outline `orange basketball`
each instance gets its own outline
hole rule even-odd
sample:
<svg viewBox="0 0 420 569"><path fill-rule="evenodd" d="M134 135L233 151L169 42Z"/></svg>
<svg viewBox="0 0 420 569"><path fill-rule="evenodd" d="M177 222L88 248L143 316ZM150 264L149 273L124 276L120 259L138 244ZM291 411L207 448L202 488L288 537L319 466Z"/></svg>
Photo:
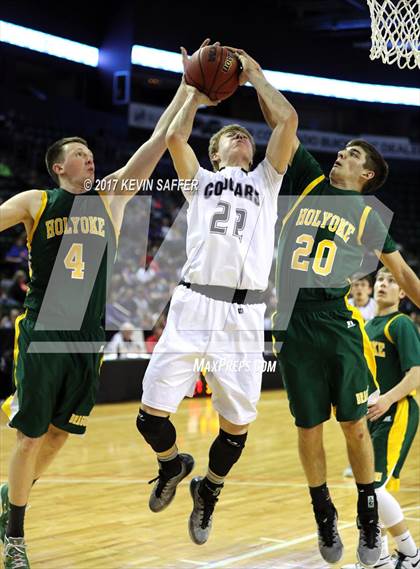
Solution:
<svg viewBox="0 0 420 569"><path fill-rule="evenodd" d="M221 46L205 46L207 47L201 48L192 55L188 62L185 74L185 78L186 82L205 94L212 100L222 100L227 98L235 92L239 85L240 64L238 59L232 51L225 47Z"/></svg>

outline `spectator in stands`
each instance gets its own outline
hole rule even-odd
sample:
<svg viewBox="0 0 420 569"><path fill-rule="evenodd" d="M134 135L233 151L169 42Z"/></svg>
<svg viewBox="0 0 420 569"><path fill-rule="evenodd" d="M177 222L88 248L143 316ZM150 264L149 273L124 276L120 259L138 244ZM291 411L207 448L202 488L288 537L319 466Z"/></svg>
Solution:
<svg viewBox="0 0 420 569"><path fill-rule="evenodd" d="M146 352L146 348L144 340L144 336L142 330L136 330L131 322L125 322L120 326L120 331L115 334L105 348L105 354L114 354L118 358L134 358Z"/></svg>
<svg viewBox="0 0 420 569"><path fill-rule="evenodd" d="M136 269L135 262L131 259L129 259L124 265L121 271L121 273L123 280L126 285L132 286L136 284L137 283L136 274Z"/></svg>
<svg viewBox="0 0 420 569"><path fill-rule="evenodd" d="M27 282L27 276L24 270L18 270L15 274L11 285L8 291L8 295L17 302L21 305L23 305L26 295L28 289Z"/></svg>
<svg viewBox="0 0 420 569"><path fill-rule="evenodd" d="M27 265L28 253L26 245L26 233L22 233L22 234L18 236L14 244L10 248L7 252L5 256L5 262L14 264L17 268L21 267L25 268Z"/></svg>
<svg viewBox="0 0 420 569"><path fill-rule="evenodd" d="M19 303L8 296L6 292L3 284L0 284L0 307L6 309L8 309L19 306Z"/></svg>
<svg viewBox="0 0 420 569"><path fill-rule="evenodd" d="M126 310L129 320L132 320L135 315L137 311L137 304L135 298L135 288L131 287L127 287L123 289L122 288L120 296L119 304Z"/></svg>
<svg viewBox="0 0 420 569"><path fill-rule="evenodd" d="M376 315L376 302L371 295L372 295L372 283L369 275L355 275L351 288L351 297L349 300L349 304L359 309L365 322L370 320Z"/></svg>
<svg viewBox="0 0 420 569"><path fill-rule="evenodd" d="M136 274L138 281L142 283L146 283L153 279L156 274L158 273L159 269L158 265L149 254L145 257L143 256L140 260L140 267Z"/></svg>
<svg viewBox="0 0 420 569"><path fill-rule="evenodd" d="M119 329L122 324L127 320L128 315L125 309L119 302L120 295L118 290L112 290L110 293L110 298L106 305L106 329L108 330Z"/></svg>
<svg viewBox="0 0 420 569"><path fill-rule="evenodd" d="M20 315L22 311L16 308L12 308L9 313L10 314L6 314L1 318L0 323L0 328L3 329L14 329L16 318Z"/></svg>

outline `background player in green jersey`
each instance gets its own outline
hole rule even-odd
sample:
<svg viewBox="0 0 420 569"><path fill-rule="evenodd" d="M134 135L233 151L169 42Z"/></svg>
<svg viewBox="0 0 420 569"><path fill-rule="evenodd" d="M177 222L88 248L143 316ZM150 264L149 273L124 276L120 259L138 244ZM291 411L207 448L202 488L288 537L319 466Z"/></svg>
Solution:
<svg viewBox="0 0 420 569"><path fill-rule="evenodd" d="M31 487L51 463L67 439L69 432L82 434L85 430L87 418L94 404L98 382L100 359L97 353L40 354L27 352L28 346L36 341L53 343L59 341L70 345L75 342L104 342L102 319L105 303L106 273L103 240L107 249L115 249L126 205L136 192L122 190L122 180L148 179L166 149L165 138L168 127L186 99L186 88L183 80L174 98L159 120L150 138L134 154L125 166L105 178L112 190L100 193L92 191L75 205L77 197L85 193L87 179L93 184L95 177L94 156L84 140L78 137L63 139L53 144L46 153L47 169L59 187L51 191L31 190L18 194L0 206L0 232L22 222L25 226L31 258L32 273L25 305L26 313L16 320L14 375L17 385L16 395L3 406L10 419L10 425L17 429L17 443L10 460L8 484L1 487L2 514L0 518L0 536L4 542L4 562L7 569L29 567L24 538L24 515ZM66 303L72 305L67 293L75 300L88 289L90 298L86 298L86 312L77 332L73 326L69 331L49 326L44 330L37 330L36 325L47 286L51 286L54 302L48 302L46 323L59 320ZM49 279L57 267L65 285L65 294L54 294L60 287ZM92 261L98 265L93 273L84 255L88 250ZM66 316L78 306L67 306ZM61 257L65 240L67 254ZM183 50L183 64L188 55ZM84 287L86 277L90 282Z"/></svg>
<svg viewBox="0 0 420 569"><path fill-rule="evenodd" d="M369 382L374 381L376 373L375 359L366 334L360 313L346 302L350 276L360 269L365 248L374 252L391 271L400 285L415 304L420 305L419 280L400 255L376 211L365 203L362 194L377 190L386 180L388 167L380 153L370 144L363 140L352 140L340 151L327 179L318 163L296 138L283 190L295 197L284 219L279 240L277 267L277 312L273 319L273 333L281 371L298 431L299 453L308 483L318 530L320 552L326 561L334 564L342 557L343 547L337 528L337 514L326 483L326 459L323 443L323 422L330 418L332 406L345 436L348 453L358 490L358 525L360 532L357 556L364 565L373 566L380 557L381 542L374 482L374 463L373 450L366 419ZM279 121L261 102L267 122L272 126Z"/></svg>
<svg viewBox="0 0 420 569"><path fill-rule="evenodd" d="M378 309L377 314L365 327L373 348L377 365L377 377L381 392L379 400L369 408L368 417L370 421L369 428L372 438L375 456L375 485L380 519L385 531L382 537L382 550L380 559L375 567L383 569L410 569L420 566L420 553L406 525L401 507L388 490L398 490L401 469L405 461L417 430L419 418L419 407L413 396L416 388L420 387L420 338L417 328L410 318L398 310L400 301L405 295L393 276L385 267L378 271L374 288L374 294ZM386 529L393 536L397 547L397 557L390 557ZM347 569L360 569L360 564L347 566Z"/></svg>

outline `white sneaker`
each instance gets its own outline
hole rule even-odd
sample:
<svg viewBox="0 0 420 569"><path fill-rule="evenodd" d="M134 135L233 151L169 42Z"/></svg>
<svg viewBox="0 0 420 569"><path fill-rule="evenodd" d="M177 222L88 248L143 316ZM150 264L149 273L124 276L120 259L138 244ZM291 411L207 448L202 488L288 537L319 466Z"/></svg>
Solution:
<svg viewBox="0 0 420 569"><path fill-rule="evenodd" d="M382 558L373 566L373 569L396 569L397 560L389 555ZM351 564L343 566L342 569L365 569L364 566L359 563Z"/></svg>
<svg viewBox="0 0 420 569"><path fill-rule="evenodd" d="M396 564L395 569L420 569L420 550L419 548L414 556L408 556L401 553L397 551L398 559Z"/></svg>

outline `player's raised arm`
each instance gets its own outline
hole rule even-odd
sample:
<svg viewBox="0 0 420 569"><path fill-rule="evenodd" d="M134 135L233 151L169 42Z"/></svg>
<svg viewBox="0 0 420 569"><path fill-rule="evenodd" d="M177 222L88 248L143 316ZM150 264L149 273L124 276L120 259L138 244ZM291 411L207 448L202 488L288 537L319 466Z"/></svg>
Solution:
<svg viewBox="0 0 420 569"><path fill-rule="evenodd" d="M150 138L143 144L139 148L122 168L107 176L106 179L112 181L116 180L119 182L110 184L111 191L108 198L110 202L114 201L114 197L119 196L115 201L118 206L124 208L127 201L133 197L136 192L132 190L132 186L123 183L124 180L144 180L149 178L166 149L165 137L169 126L185 101L188 93L184 78L182 78L180 85L173 99L158 121ZM181 47L181 52L184 68L188 60L188 56L185 49ZM210 39L206 39L200 47L204 47L210 43Z"/></svg>
<svg viewBox="0 0 420 569"><path fill-rule="evenodd" d="M29 234L35 217L41 206L43 192L39 190L29 190L16 195L9 199L0 206L0 231L3 231L11 227L20 223L24 223L27 234Z"/></svg>
<svg viewBox="0 0 420 569"><path fill-rule="evenodd" d="M420 308L420 280L414 272L408 265L398 251L395 251L391 253L383 253L378 255L381 261L389 270L394 276L398 284L414 304Z"/></svg>
<svg viewBox="0 0 420 569"><path fill-rule="evenodd" d="M281 122L283 115L283 111L286 111L287 107L289 103L285 97L278 91L277 92L281 97L279 101L280 106L276 106L276 110L280 110L280 115L276 120L274 113L264 101L261 95L257 92L260 107L266 122L273 130L280 119ZM292 149L289 161L289 165L292 165L293 159L300 144L300 141L295 134L294 140L292 145Z"/></svg>
<svg viewBox="0 0 420 569"><path fill-rule="evenodd" d="M200 166L195 154L188 142L192 129L195 116L198 108L202 105L212 106L217 104L217 102L212 101L205 95L192 86L187 86L188 94L184 103L172 122L166 135L166 143L179 178L185 180L193 180Z"/></svg>
<svg viewBox="0 0 420 569"><path fill-rule="evenodd" d="M169 125L185 100L187 92L184 81L182 81L173 100L160 118L150 138L143 144L139 148L122 168L106 177L106 180L112 181L117 180L117 184L114 183L109 187L113 189L108 198L111 204L114 201L122 207L124 207L127 201L133 197L136 192L132 191L132 187L126 182L130 180L145 180L149 178L166 149L165 140L165 136Z"/></svg>
<svg viewBox="0 0 420 569"><path fill-rule="evenodd" d="M257 92L263 114L266 113L270 120L269 124L273 129L266 151L266 157L274 168L280 173L284 173L290 160L298 145L296 134L298 123L298 117L294 108L268 81L264 75L260 66L255 60L242 50L236 50L237 57L240 59L242 67L241 83L247 80L253 85Z"/></svg>

